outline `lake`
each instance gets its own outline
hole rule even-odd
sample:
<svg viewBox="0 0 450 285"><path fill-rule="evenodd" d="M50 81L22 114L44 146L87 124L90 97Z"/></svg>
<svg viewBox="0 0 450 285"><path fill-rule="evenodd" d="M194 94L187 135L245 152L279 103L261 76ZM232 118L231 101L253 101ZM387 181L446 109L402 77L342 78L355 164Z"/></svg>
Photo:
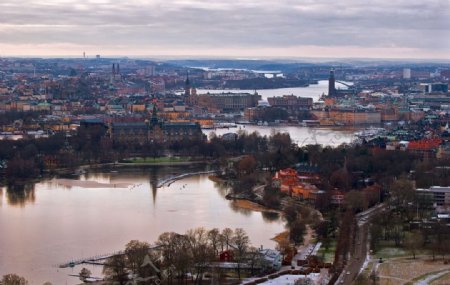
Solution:
<svg viewBox="0 0 450 285"><path fill-rule="evenodd" d="M79 279L67 275L78 273L83 266L78 266L73 269L59 269L56 265L76 259L122 250L128 241L136 239L153 243L161 233L168 231L183 233L189 229L198 227L213 228L243 228L248 234L254 246L274 247L275 243L269 239L284 230L284 224L278 215L251 211L234 207L232 202L225 199L226 189L209 180L208 175L201 175L185 178L160 189L155 188L157 181L176 174L205 169L202 167L157 167L122 169L117 172L90 172L79 177L72 177L48 179L30 186L22 191L9 191L5 188L0 189L0 275L14 272L27 278L31 284L41 285L46 281L50 281L54 284L80 284ZM101 272L101 267L85 266L99 276Z"/></svg>

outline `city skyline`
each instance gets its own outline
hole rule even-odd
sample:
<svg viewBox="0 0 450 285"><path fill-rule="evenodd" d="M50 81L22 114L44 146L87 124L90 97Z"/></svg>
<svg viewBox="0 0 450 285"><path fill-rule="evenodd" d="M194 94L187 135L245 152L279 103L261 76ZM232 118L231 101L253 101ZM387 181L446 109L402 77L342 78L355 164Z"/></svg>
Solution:
<svg viewBox="0 0 450 285"><path fill-rule="evenodd" d="M0 38L0 56L82 56L84 51L90 57L100 54L106 56L145 56L262 57L364 58L445 59L450 58L450 6L448 0L423 1L395 1L378 0L367 3L356 1L297 1L287 0L274 2L249 0L229 3L220 1L190 0L165 1L159 0L146 1L136 0L119 3L107 0L47 0L43 1L29 0L18 3L11 0L4 0L0 5Z"/></svg>

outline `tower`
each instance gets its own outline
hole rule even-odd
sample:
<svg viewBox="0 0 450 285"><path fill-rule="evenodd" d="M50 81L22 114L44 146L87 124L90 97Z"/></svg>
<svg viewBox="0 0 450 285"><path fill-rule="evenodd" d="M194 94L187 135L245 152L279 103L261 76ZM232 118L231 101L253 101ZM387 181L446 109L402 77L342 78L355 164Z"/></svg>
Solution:
<svg viewBox="0 0 450 285"><path fill-rule="evenodd" d="M334 68L330 70L328 89L328 96L332 96L336 95L335 80Z"/></svg>
<svg viewBox="0 0 450 285"><path fill-rule="evenodd" d="M110 79L110 84L113 84L116 76L116 68L114 62L112 65L112 71Z"/></svg>
<svg viewBox="0 0 450 285"><path fill-rule="evenodd" d="M189 78L189 74L187 71L186 77L184 89L184 96L189 97L191 93L191 86Z"/></svg>
<svg viewBox="0 0 450 285"><path fill-rule="evenodd" d="M150 122L150 126L153 127L157 125L159 121L157 115L157 101L155 97L152 101L153 103L153 107L152 114Z"/></svg>

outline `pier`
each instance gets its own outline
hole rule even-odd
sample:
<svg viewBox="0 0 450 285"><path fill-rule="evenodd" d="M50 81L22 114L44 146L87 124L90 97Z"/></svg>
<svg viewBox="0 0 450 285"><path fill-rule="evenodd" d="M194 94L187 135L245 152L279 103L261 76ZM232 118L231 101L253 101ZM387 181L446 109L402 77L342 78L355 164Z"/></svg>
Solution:
<svg viewBox="0 0 450 285"><path fill-rule="evenodd" d="M116 256L125 255L125 251L118 251L109 253L105 254L102 254L86 258L83 258L71 260L67 262L57 265L57 267L62 268L72 268L79 265L84 264L97 265L101 266L105 265L104 261L112 257ZM152 245L149 250L154 250L159 248L161 246L157 245Z"/></svg>
<svg viewBox="0 0 450 285"><path fill-rule="evenodd" d="M211 174L216 172L216 170L212 170L210 171L206 171L190 173L181 174L176 176L173 176L158 182L157 187L158 188L160 188L166 185L170 186L170 184L176 181L187 177L204 174Z"/></svg>
<svg viewBox="0 0 450 285"><path fill-rule="evenodd" d="M69 261L65 263L60 264L56 267L63 268L65 268L74 267L78 265L85 264L102 265L104 264L100 261L105 260L114 256L123 255L126 253L123 251L117 251L111 253L99 255L94 256L86 258L82 258L74 260Z"/></svg>

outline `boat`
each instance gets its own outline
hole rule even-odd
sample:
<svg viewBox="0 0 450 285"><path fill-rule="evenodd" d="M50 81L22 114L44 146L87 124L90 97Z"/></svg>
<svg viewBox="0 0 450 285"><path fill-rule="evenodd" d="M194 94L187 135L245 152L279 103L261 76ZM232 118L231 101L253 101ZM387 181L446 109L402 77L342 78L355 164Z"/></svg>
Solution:
<svg viewBox="0 0 450 285"><path fill-rule="evenodd" d="M382 128L378 128L372 127L371 128L367 128L363 130L355 132L354 135L359 138L364 139L368 139L383 135L386 133L386 129Z"/></svg>

